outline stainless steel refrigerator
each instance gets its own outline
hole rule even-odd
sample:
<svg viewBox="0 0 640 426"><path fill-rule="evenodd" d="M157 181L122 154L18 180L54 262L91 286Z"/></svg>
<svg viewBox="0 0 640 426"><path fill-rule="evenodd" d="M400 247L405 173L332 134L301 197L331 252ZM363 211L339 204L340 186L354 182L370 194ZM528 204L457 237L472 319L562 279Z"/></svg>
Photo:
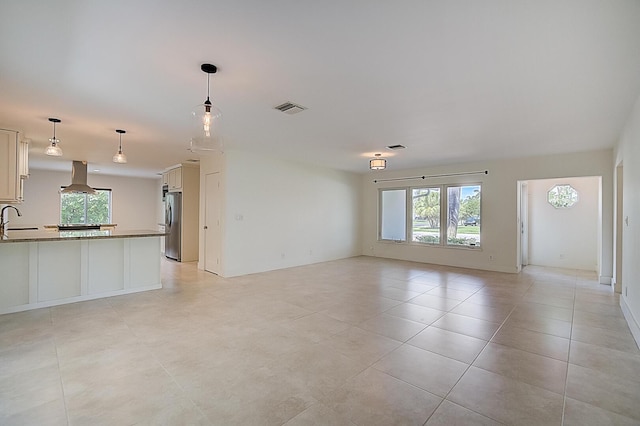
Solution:
<svg viewBox="0 0 640 426"><path fill-rule="evenodd" d="M165 203L165 231L167 234L165 237L165 256L174 260L181 261L181 224L182 194L178 192L170 192L166 194Z"/></svg>

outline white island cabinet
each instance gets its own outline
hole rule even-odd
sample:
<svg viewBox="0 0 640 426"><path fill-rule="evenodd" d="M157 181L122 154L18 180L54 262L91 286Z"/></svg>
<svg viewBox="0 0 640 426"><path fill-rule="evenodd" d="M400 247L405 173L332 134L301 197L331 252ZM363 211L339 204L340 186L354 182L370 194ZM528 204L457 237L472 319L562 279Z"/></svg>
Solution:
<svg viewBox="0 0 640 426"><path fill-rule="evenodd" d="M155 231L96 231L35 231L9 232L0 242L0 314L20 311L161 288L160 265L160 239L164 237L164 233Z"/></svg>

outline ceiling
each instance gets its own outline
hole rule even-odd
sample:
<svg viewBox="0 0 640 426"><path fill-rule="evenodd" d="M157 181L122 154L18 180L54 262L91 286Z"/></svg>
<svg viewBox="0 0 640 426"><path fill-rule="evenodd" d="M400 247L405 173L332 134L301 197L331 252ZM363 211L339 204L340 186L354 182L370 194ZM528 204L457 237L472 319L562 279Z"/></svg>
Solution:
<svg viewBox="0 0 640 426"><path fill-rule="evenodd" d="M480 160L572 152L613 147L640 91L640 2L636 0L557 0L511 1L507 0L327 1L274 0L222 1L201 0L77 1L0 1L0 127L22 130L31 141L30 156L33 168L70 170L70 160L88 160L90 172L151 177L166 167L198 156L188 150L191 132L190 112L206 99L206 76L199 67L207 61L219 67L211 79L212 102L223 111L222 133L226 149L247 151L356 172L367 172L369 158L378 151L388 158L389 170ZM56 158L43 155L53 131L48 116L62 119L56 131L65 156ZM122 144L130 162L123 165L110 162L118 143L117 128L126 129ZM296 115L286 115L273 108L289 100L309 109ZM391 152L385 146L402 143L407 149Z"/></svg>

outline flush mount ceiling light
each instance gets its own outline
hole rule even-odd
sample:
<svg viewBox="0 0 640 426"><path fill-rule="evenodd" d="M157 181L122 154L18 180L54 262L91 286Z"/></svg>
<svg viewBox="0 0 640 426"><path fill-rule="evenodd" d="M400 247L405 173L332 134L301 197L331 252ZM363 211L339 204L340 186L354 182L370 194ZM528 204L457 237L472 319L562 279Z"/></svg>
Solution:
<svg viewBox="0 0 640 426"><path fill-rule="evenodd" d="M220 110L211 103L210 98L210 75L217 72L217 66L210 64L202 64L201 69L207 76L207 97L203 104L197 106L195 111L192 112L193 126L194 128L190 143L190 151L222 151L222 143L219 126L220 119L222 115Z"/></svg>
<svg viewBox="0 0 640 426"><path fill-rule="evenodd" d="M119 147L117 153L114 155L113 160L114 163L118 163L122 164L127 163L127 159L122 150L122 134L124 134L127 132L124 130L118 129L114 130L119 134Z"/></svg>
<svg viewBox="0 0 640 426"><path fill-rule="evenodd" d="M60 123L62 120L55 118L48 118L49 121L53 123L53 137L49 139L50 144L46 150L46 155L53 156L62 156L63 154L62 150L59 145L59 141L56 137L56 130L55 132L56 123Z"/></svg>
<svg viewBox="0 0 640 426"><path fill-rule="evenodd" d="M382 158L380 153L376 153L375 156L376 158L371 159L370 162L370 169L373 170L384 170L386 167L386 159Z"/></svg>

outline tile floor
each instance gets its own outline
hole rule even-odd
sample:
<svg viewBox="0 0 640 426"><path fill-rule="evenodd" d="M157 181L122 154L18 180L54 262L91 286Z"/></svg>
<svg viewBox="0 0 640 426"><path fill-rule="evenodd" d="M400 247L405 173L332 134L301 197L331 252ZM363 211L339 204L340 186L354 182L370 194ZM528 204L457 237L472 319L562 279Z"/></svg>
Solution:
<svg viewBox="0 0 640 426"><path fill-rule="evenodd" d="M364 257L349 259L229 279L223 279L196 269L194 264L163 263L163 289L154 291L0 316L0 424L5 425L362 425L623 425L640 424L640 353L621 314L618 297L589 273L528 267L519 276Z"/></svg>

